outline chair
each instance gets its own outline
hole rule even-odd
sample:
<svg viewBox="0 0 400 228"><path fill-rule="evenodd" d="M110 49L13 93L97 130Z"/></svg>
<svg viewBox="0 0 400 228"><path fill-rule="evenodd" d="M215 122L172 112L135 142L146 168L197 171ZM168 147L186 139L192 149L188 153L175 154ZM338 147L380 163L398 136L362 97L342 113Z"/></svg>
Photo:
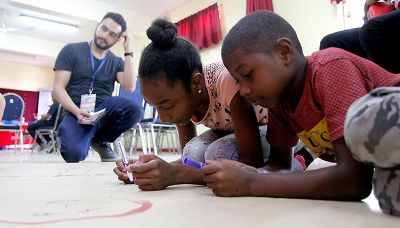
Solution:
<svg viewBox="0 0 400 228"><path fill-rule="evenodd" d="M142 151L144 154L148 154L153 151L156 156L159 150L162 146L163 141L164 137L172 136L167 139L168 147L170 141L174 148L178 148L178 143L175 144L177 137L177 130L175 125L161 123L158 117L156 109L146 103L140 93L139 84L137 82L137 86L134 92L130 93L120 88L119 96L134 100L136 103L141 103L144 111L144 115L142 121L135 126L131 129L132 135L129 151L130 156L134 149L137 150L138 141L139 137L141 141Z"/></svg>
<svg viewBox="0 0 400 228"><path fill-rule="evenodd" d="M0 125L0 131L4 131L15 132L14 145L15 151L17 150L18 140L19 138L20 148L21 152L23 148L23 131L22 127L24 123L24 117L23 117L25 106L23 99L18 94L12 93L5 93L4 97L6 104L3 116L3 125Z"/></svg>
<svg viewBox="0 0 400 228"><path fill-rule="evenodd" d="M155 154L157 155L157 151L162 150L164 144L165 146L166 144L167 149L171 149L174 151L179 152L180 149L178 132L176 126L176 125L161 122L158 116L158 114L155 108L151 106L147 105L150 109L150 113L152 113L151 122L149 121L145 123L145 129L148 128L150 129L151 137L153 144L153 149ZM166 143L164 143L164 138L166 141Z"/></svg>
<svg viewBox="0 0 400 228"><path fill-rule="evenodd" d="M47 153L56 152L58 151L59 146L56 139L58 127L60 122L61 114L63 110L61 103L58 107L54 124L52 128L46 128L38 129L35 131L35 135L34 140L36 142L37 137L44 136L46 135L50 137L51 141L46 143L50 143L50 147L46 148L46 151Z"/></svg>
<svg viewBox="0 0 400 228"><path fill-rule="evenodd" d="M392 3L388 2L378 2L376 3L371 5L368 10L367 14L367 18L370 19L381 15L386 14L395 10L396 10L394 5Z"/></svg>
<svg viewBox="0 0 400 228"><path fill-rule="evenodd" d="M153 151L155 155L158 155L158 150L159 152L164 144L164 139L166 139L167 148L171 148L174 150L179 150L178 136L177 129L175 125L166 123L162 123L158 117L158 114L155 107L149 105L145 102L143 102L144 114L144 118L141 122L137 124L136 129L133 129L132 139L130 148L129 153L132 154L133 148L137 149L137 139L136 134L138 129L142 144L143 153L146 154L150 153ZM143 149L143 143L146 146Z"/></svg>
<svg viewBox="0 0 400 228"><path fill-rule="evenodd" d="M142 104L143 111L144 109L144 100L140 93L139 84L137 81L135 90L133 92L129 92L125 90L120 86L119 89L119 96L126 98L130 100L131 100L137 104ZM133 132L132 135L133 135L131 139L132 141L136 140L133 138L137 135L136 134L138 130L141 140L143 153L146 154L148 153L147 146L147 141L142 128L138 123L129 130L129 131ZM131 147L129 151L130 155L132 154L132 144L131 142Z"/></svg>

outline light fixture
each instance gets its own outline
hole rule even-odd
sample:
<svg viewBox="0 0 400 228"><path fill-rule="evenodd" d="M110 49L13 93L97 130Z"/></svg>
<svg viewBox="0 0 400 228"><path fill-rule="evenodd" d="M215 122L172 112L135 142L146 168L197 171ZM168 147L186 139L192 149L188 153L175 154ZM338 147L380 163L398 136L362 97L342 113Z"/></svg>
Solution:
<svg viewBox="0 0 400 228"><path fill-rule="evenodd" d="M9 12L4 9L0 9L0 34L3 34L8 32L12 32L17 30L18 29L7 26L6 22L8 19L10 15L9 16Z"/></svg>
<svg viewBox="0 0 400 228"><path fill-rule="evenodd" d="M76 25L66 23L48 19L36 17L25 15L19 15L19 21L24 24L35 28L50 30L54 30L62 32L77 32L78 30L78 26Z"/></svg>

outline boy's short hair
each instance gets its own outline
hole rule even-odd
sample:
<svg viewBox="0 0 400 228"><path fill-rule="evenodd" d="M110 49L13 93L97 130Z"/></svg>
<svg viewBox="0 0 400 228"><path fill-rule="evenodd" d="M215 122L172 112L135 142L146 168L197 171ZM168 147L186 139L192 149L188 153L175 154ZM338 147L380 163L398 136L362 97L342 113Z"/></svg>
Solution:
<svg viewBox="0 0 400 228"><path fill-rule="evenodd" d="M126 21L125 20L122 15L121 15L117 13L109 12L102 18L101 22L105 20L106 18L110 18L114 20L115 22L121 26L122 30L122 32L126 31L127 27Z"/></svg>
<svg viewBox="0 0 400 228"><path fill-rule="evenodd" d="M282 38L289 38L293 44L296 51L302 54L302 48L295 31L291 25L284 19L280 16L270 11L257 11L246 16L233 26L226 36L222 45L221 54L224 57L230 54L239 48L241 48L245 53L260 52L268 54L271 54L275 48L276 40Z"/></svg>

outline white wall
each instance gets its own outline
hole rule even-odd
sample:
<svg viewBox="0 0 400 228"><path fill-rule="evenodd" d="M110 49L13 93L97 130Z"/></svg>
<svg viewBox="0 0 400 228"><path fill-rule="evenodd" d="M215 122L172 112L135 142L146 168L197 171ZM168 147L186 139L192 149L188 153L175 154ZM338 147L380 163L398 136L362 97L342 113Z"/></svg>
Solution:
<svg viewBox="0 0 400 228"><path fill-rule="evenodd" d="M14 63L8 62L0 62L0 88L4 88L11 89L33 91L38 91L43 88L52 88L53 83L54 79L54 74L51 68L35 66L31 65Z"/></svg>
<svg viewBox="0 0 400 228"><path fill-rule="evenodd" d="M296 31L303 48L304 54L308 55L319 49L319 41L327 34L334 32L338 30L337 23L337 14L336 5L331 4L329 0L304 0L300 1L286 0L273 0L275 12L279 14L283 17L293 26Z"/></svg>
<svg viewBox="0 0 400 228"><path fill-rule="evenodd" d="M132 50L134 54L134 65L137 73L137 71L141 53L145 47L146 45L150 43L150 40L146 37L148 36L140 36L136 35L132 37ZM124 52L122 44L118 43L112 47L111 50L113 53L123 58L125 58L123 56Z"/></svg>
<svg viewBox="0 0 400 228"><path fill-rule="evenodd" d="M342 20L338 20L341 22L340 27L347 29L351 28L360 27L362 26L364 22L362 18L363 18L364 14L364 6L365 0L353 0L349 1L345 1L347 2L344 4L340 3L338 6L338 18L343 18Z"/></svg>
<svg viewBox="0 0 400 228"><path fill-rule="evenodd" d="M304 52L306 56L319 49L319 43L323 36L340 29L337 23L337 12L336 5L331 4L329 0L304 0L300 1L292 0L274 0L273 3L275 12L285 18L295 29L302 44ZM172 21L176 22L201 10L211 5L216 2L220 3L223 35L238 21L245 16L246 4L246 0L226 0L222 1L202 0L198 0L194 2L174 11L170 12L168 16ZM200 52L204 64L220 60L220 53L221 43Z"/></svg>

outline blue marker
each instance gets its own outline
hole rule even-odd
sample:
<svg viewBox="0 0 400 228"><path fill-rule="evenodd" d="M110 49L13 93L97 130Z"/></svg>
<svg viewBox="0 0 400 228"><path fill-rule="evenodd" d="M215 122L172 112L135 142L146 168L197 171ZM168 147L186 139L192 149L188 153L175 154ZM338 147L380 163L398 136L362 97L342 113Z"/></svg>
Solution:
<svg viewBox="0 0 400 228"><path fill-rule="evenodd" d="M200 169L201 168L205 166L206 165L205 163L194 160L188 157L184 157L183 160L183 164L192 166L193 167Z"/></svg>

